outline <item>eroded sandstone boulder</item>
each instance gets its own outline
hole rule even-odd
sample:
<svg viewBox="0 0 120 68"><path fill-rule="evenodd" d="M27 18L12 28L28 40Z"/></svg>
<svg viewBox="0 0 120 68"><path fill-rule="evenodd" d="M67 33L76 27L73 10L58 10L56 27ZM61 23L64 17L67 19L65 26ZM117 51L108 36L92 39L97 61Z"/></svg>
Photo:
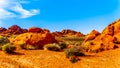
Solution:
<svg viewBox="0 0 120 68"><path fill-rule="evenodd" d="M99 35L101 34L97 31L96 30L92 30L87 36L86 34L85 41L85 42L89 40L93 40Z"/></svg>
<svg viewBox="0 0 120 68"><path fill-rule="evenodd" d="M16 45L23 45L23 43L26 47L27 45L38 46L40 48L41 48L46 44L55 42L55 38L52 34L47 32L43 33L42 32L40 33L34 33L30 32L32 33L27 32L29 33L25 33L18 35L15 39L11 39L10 42L14 43Z"/></svg>
<svg viewBox="0 0 120 68"><path fill-rule="evenodd" d="M38 27L32 27L28 29L28 32L37 33L43 32L42 31L42 29Z"/></svg>

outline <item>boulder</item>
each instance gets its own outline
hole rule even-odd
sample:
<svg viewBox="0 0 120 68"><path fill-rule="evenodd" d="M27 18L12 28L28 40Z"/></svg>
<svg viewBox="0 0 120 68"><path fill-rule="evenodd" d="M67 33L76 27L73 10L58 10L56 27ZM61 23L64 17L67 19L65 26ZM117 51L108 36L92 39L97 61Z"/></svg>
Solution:
<svg viewBox="0 0 120 68"><path fill-rule="evenodd" d="M42 31L42 29L38 27L32 27L28 29L28 32L37 33L43 32Z"/></svg>
<svg viewBox="0 0 120 68"><path fill-rule="evenodd" d="M27 45L38 46L40 48L41 48L46 44L55 42L55 37L50 33L31 33L27 32L29 33L25 33L18 35L15 39L11 39L10 42L16 45L23 45L23 43L26 47Z"/></svg>
<svg viewBox="0 0 120 68"><path fill-rule="evenodd" d="M85 42L89 40L93 40L99 35L101 34L97 31L96 30L92 30L87 36L86 34L85 41Z"/></svg>

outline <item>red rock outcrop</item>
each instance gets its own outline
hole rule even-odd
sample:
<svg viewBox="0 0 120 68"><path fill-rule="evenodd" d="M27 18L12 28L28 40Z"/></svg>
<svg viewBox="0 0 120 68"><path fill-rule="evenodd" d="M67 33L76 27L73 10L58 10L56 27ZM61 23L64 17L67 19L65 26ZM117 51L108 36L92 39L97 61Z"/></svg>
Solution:
<svg viewBox="0 0 120 68"><path fill-rule="evenodd" d="M57 31L52 33L54 36L61 37L63 36L63 33Z"/></svg>
<svg viewBox="0 0 120 68"><path fill-rule="evenodd" d="M120 19L116 21L109 25L104 29L100 35L96 36L92 35L94 36L90 36L86 37L86 42L85 42L82 44L83 48L85 48L83 47L87 48L88 53L90 51L96 52L106 50L112 49L120 47ZM92 46L90 43L89 45L85 43L91 42L89 40L89 39L92 40L93 45L92 43Z"/></svg>
<svg viewBox="0 0 120 68"><path fill-rule="evenodd" d="M61 37L67 37L72 36L81 37L85 35L83 34L80 32L79 32L72 30L63 30L60 32L57 31L52 33L53 35Z"/></svg>
<svg viewBox="0 0 120 68"><path fill-rule="evenodd" d="M49 30L44 28L43 30L42 28L43 32L50 33L50 31Z"/></svg>
<svg viewBox="0 0 120 68"><path fill-rule="evenodd" d="M38 27L32 27L28 29L28 32L37 33L43 32L42 31L42 29Z"/></svg>
<svg viewBox="0 0 120 68"><path fill-rule="evenodd" d="M0 34L8 34L12 35L13 34L18 34L25 33L29 30L25 29L23 29L16 25L14 25L8 28L9 29L1 28L2 33Z"/></svg>
<svg viewBox="0 0 120 68"><path fill-rule="evenodd" d="M1 27L0 29L0 33L2 33L6 31L8 29Z"/></svg>
<svg viewBox="0 0 120 68"><path fill-rule="evenodd" d="M19 35L14 39L10 39L10 42L16 44L14 45L19 45L23 44L27 46L28 45L39 46L37 47L41 48L46 44L56 42L55 37L48 31L50 30L44 29L44 30L37 28L31 28L33 29L30 28L28 33L24 33ZM35 29L36 29L36 30L35 31ZM44 32L43 33L43 31L44 31Z"/></svg>
<svg viewBox="0 0 120 68"><path fill-rule="evenodd" d="M85 41L85 42L89 40L93 40L99 35L101 34L97 31L96 30L92 30L87 36L86 34Z"/></svg>

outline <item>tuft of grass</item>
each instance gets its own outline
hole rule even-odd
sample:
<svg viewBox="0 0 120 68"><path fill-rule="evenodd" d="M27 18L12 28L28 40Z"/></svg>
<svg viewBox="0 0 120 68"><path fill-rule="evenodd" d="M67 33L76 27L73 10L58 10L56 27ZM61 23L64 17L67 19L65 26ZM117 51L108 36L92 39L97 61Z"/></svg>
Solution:
<svg viewBox="0 0 120 68"><path fill-rule="evenodd" d="M0 37L0 50L1 50L3 45L7 43L9 43L9 42L8 38L1 36Z"/></svg>
<svg viewBox="0 0 120 68"><path fill-rule="evenodd" d="M22 49L31 50L35 50L39 49L39 47L34 45L24 44L26 43L21 43L20 46Z"/></svg>
<svg viewBox="0 0 120 68"><path fill-rule="evenodd" d="M80 50L76 48L66 48L68 49L64 49L64 51L66 55L67 59L68 58L71 56L84 56L85 54Z"/></svg>
<svg viewBox="0 0 120 68"><path fill-rule="evenodd" d="M60 42L59 45L62 50L66 48L67 48L67 44L64 42Z"/></svg>
<svg viewBox="0 0 120 68"><path fill-rule="evenodd" d="M58 41L60 41L64 42L68 45L79 45L80 46L83 42L85 38L86 37L58 37L54 38Z"/></svg>
<svg viewBox="0 0 120 68"><path fill-rule="evenodd" d="M15 49L16 51L16 46L10 43L8 43L2 46L2 51L4 51L8 53L10 53L14 52Z"/></svg>
<svg viewBox="0 0 120 68"><path fill-rule="evenodd" d="M71 64L72 63L75 63L80 60L76 57L75 56L71 56L70 59Z"/></svg>
<svg viewBox="0 0 120 68"><path fill-rule="evenodd" d="M38 46L31 45L27 45L27 49L30 50L35 50L39 49Z"/></svg>
<svg viewBox="0 0 120 68"><path fill-rule="evenodd" d="M48 44L44 46L44 50L46 47L47 50L56 51L60 51L61 50L61 46L60 48L59 44L55 43L51 43L53 44Z"/></svg>

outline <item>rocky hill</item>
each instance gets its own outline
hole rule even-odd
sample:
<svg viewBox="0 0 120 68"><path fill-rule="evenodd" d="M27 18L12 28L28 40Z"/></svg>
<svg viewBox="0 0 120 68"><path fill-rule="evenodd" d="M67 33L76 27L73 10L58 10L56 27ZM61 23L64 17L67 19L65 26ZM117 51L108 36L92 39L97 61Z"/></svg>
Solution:
<svg viewBox="0 0 120 68"><path fill-rule="evenodd" d="M85 47L86 51L91 52L97 52L107 50L114 49L120 47L120 19L110 24L100 33L96 32L98 31L93 31L86 36L85 40L82 45L84 49Z"/></svg>
<svg viewBox="0 0 120 68"><path fill-rule="evenodd" d="M15 34L20 34L28 32L28 30L27 29L23 29L19 26L18 25L14 25L8 28L8 29L1 27L0 30L0 35L7 36Z"/></svg>

